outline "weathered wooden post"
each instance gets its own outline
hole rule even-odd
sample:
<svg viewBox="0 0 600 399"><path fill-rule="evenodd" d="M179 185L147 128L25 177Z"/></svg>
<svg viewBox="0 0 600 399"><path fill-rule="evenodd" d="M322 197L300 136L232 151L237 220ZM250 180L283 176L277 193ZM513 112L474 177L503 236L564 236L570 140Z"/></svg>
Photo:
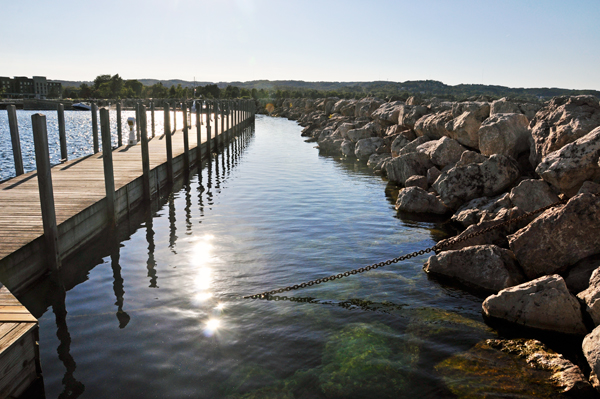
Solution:
<svg viewBox="0 0 600 399"><path fill-rule="evenodd" d="M190 162L189 155L189 139L187 119L187 107L184 101L182 104L183 127L182 132L183 132L184 152L183 156L184 158L184 169L186 173L189 171Z"/></svg>
<svg viewBox="0 0 600 399"><path fill-rule="evenodd" d="M18 123L15 105L8 105L7 108L11 138L16 176L22 175L24 171L20 142L18 127Z"/></svg>
<svg viewBox="0 0 600 399"><path fill-rule="evenodd" d="M196 160L198 167L201 167L202 161L202 153L201 149L202 141L201 127L202 109L202 101L198 101L196 104L196 125L197 141L196 156Z"/></svg>
<svg viewBox="0 0 600 399"><path fill-rule="evenodd" d="M226 104L227 100L223 101L220 108L221 114L221 137L220 142L221 148L225 149L225 112Z"/></svg>
<svg viewBox="0 0 600 399"><path fill-rule="evenodd" d="M140 108L140 103L136 102L135 108L136 128L136 134L137 142L140 142L141 138L141 117L142 119Z"/></svg>
<svg viewBox="0 0 600 399"><path fill-rule="evenodd" d="M102 108L100 111L101 134L102 138L104 175L105 186L108 224L110 228L114 228L116 225L115 191L114 174L112 155L112 148L109 112L107 108Z"/></svg>
<svg viewBox="0 0 600 399"><path fill-rule="evenodd" d="M211 119L211 102L207 100L206 106L206 110L207 116L206 120L207 132L207 153L209 160L212 156L211 145L211 123L210 125Z"/></svg>
<svg viewBox="0 0 600 399"><path fill-rule="evenodd" d="M99 151L99 146L98 123L98 107L96 103L94 102L91 106L92 128L93 140L94 154L98 153Z"/></svg>
<svg viewBox="0 0 600 399"><path fill-rule="evenodd" d="M65 162L68 158L68 154L66 138L65 118L64 113L64 105L61 103L58 104L57 112L58 122L59 138L61 154L61 161Z"/></svg>
<svg viewBox="0 0 600 399"><path fill-rule="evenodd" d="M38 184L41 209L47 260L51 271L57 271L60 267L60 258L56 217L49 155L48 144L46 120L45 115L35 113L32 117L32 126L34 142L36 162Z"/></svg>
<svg viewBox="0 0 600 399"><path fill-rule="evenodd" d="M219 145L218 126L219 128L218 119L219 109L220 105L218 100L214 100L213 105L214 105L213 109L214 119L214 146L217 152L218 152Z"/></svg>
<svg viewBox="0 0 600 399"><path fill-rule="evenodd" d="M154 101L151 101L151 123L152 125L151 130L152 132L151 135L153 139L155 136L155 106Z"/></svg>
<svg viewBox="0 0 600 399"><path fill-rule="evenodd" d="M140 114L140 124L141 138L142 156L143 178L143 197L144 201L150 201L151 197L150 192L150 172L149 159L148 136L146 114L146 106L142 104L139 106Z"/></svg>
<svg viewBox="0 0 600 399"><path fill-rule="evenodd" d="M122 102L123 101L119 100L116 105L117 117L117 126L118 146L122 146L122 121L121 117L122 113Z"/></svg>
<svg viewBox="0 0 600 399"><path fill-rule="evenodd" d="M177 129L177 102L175 102L173 108L173 131L176 131Z"/></svg>
<svg viewBox="0 0 600 399"><path fill-rule="evenodd" d="M172 141L170 123L170 107L168 103L169 102L165 102L164 109L164 136L166 141L167 163L167 175L168 183L171 184L173 183L173 170L172 147Z"/></svg>

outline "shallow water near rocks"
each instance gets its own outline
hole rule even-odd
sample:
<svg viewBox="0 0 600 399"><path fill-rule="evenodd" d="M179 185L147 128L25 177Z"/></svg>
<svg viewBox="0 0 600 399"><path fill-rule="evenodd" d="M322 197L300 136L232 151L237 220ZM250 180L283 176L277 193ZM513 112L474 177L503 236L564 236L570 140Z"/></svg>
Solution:
<svg viewBox="0 0 600 399"><path fill-rule="evenodd" d="M502 395L502 385L490 385L481 363L464 372L474 357L455 358L496 334L481 319L481 299L429 279L421 268L427 256L265 300L249 300L241 297L342 272L429 247L445 235L438 224L398 218L392 203L385 195L386 183L361 164L320 155L313 144L304 143L296 122L258 116L254 134L236 141L142 217L121 223L125 237L112 243L110 237L67 262L59 283L46 282L20 298L40 321L40 348L46 397L117 398L325 398L470 397L463 392ZM512 381L510 394L522 392L522 397L548 397L547 385L531 377ZM488 364L494 368L499 360L492 358Z"/></svg>

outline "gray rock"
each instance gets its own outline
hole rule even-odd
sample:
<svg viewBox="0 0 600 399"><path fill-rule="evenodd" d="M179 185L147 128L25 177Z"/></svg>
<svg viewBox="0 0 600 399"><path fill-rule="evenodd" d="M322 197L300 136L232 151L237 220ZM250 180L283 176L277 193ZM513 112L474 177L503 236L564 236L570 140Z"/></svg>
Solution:
<svg viewBox="0 0 600 399"><path fill-rule="evenodd" d="M563 96L553 98L547 106L538 111L530 123L532 138L530 161L535 168L541 160L549 154L560 149L567 144L573 142L587 134L600 125L600 104L597 97L590 95L583 95L579 96Z"/></svg>
<svg viewBox="0 0 600 399"><path fill-rule="evenodd" d="M354 157L355 155L355 151L356 145L357 144L352 141L347 139L344 139L341 144L341 151L344 156L349 157Z"/></svg>
<svg viewBox="0 0 600 399"><path fill-rule="evenodd" d="M511 101L506 98L503 98L492 102L490 112L491 115L502 113L520 113L525 115L530 122L533 119L538 110L539 110L543 107L539 104L527 103L519 103Z"/></svg>
<svg viewBox="0 0 600 399"><path fill-rule="evenodd" d="M426 153L430 158L433 164L441 168L443 168L448 165L454 164L460 159L463 152L467 149L457 142L457 141L447 137L443 137L440 139L427 142L417 147L417 151Z"/></svg>
<svg viewBox="0 0 600 399"><path fill-rule="evenodd" d="M542 180L528 179L529 180L524 180L511 190L510 197L510 202L525 212L531 212L559 201L559 197L553 192L548 184Z"/></svg>
<svg viewBox="0 0 600 399"><path fill-rule="evenodd" d="M443 111L440 112L424 116L415 123L414 129L417 136L425 136L433 140L446 136L450 137L450 132L446 128L446 124L453 119L452 112L450 111Z"/></svg>
<svg viewBox="0 0 600 399"><path fill-rule="evenodd" d="M429 258L423 269L428 273L440 275L454 279L467 286L483 291L495 293L502 289L519 284L524 281L524 277L517 265L512 252L494 245L478 245L458 250L445 251Z"/></svg>
<svg viewBox="0 0 600 399"><path fill-rule="evenodd" d="M355 117L371 117L374 111L378 109L384 102L376 98L363 98L356 103L355 110Z"/></svg>
<svg viewBox="0 0 600 399"><path fill-rule="evenodd" d="M495 197L486 197L476 198L461 206L454 214L451 219L453 221L459 223L465 227L481 222L484 214L496 215L501 209L509 209L513 205L509 197L508 192Z"/></svg>
<svg viewBox="0 0 600 399"><path fill-rule="evenodd" d="M402 148L403 148L411 142L405 137L405 136L398 134L392 143L390 148L392 156L398 156L398 154Z"/></svg>
<svg viewBox="0 0 600 399"><path fill-rule="evenodd" d="M491 116L482 123L478 133L479 139L479 150L484 155L502 154L517 159L518 154L523 152L529 150L529 143L531 139L531 135L528 129L528 120L524 115L514 113L512 114L496 114Z"/></svg>
<svg viewBox="0 0 600 399"><path fill-rule="evenodd" d="M583 259L578 262L570 268L564 277L566 284L571 292L576 294L585 290L589 287L591 275L596 269L600 267L600 253Z"/></svg>
<svg viewBox="0 0 600 399"><path fill-rule="evenodd" d="M388 127L385 131L385 135L387 136L391 136L399 134L405 137L409 142L414 140L416 137L413 130L400 125L393 125Z"/></svg>
<svg viewBox="0 0 600 399"><path fill-rule="evenodd" d="M600 184L590 181L585 181L580 188L577 194L587 193L591 194L600 195ZM599 165L600 167L600 163L599 161Z"/></svg>
<svg viewBox="0 0 600 399"><path fill-rule="evenodd" d="M355 128L354 124L350 123L342 123L337 127L336 131L342 138L347 139L348 139L347 132Z"/></svg>
<svg viewBox="0 0 600 399"><path fill-rule="evenodd" d="M505 191L519 178L519 171L518 166L515 161L502 155L493 155L483 163L454 167L447 171L443 172L433 185L434 190L439 194L443 202L448 206L452 208L456 208L465 202L478 197L487 196L495 196Z"/></svg>
<svg viewBox="0 0 600 399"><path fill-rule="evenodd" d="M445 127L448 132L450 137L456 140L461 144L474 149L479 149L479 136L478 134L482 121L475 112L464 112L464 113L447 122Z"/></svg>
<svg viewBox="0 0 600 399"><path fill-rule="evenodd" d="M444 214L450 211L435 195L426 191L419 187L414 186L412 187L408 187L400 190L396 204L396 209L399 211L415 213L425 213Z"/></svg>
<svg viewBox="0 0 600 399"><path fill-rule="evenodd" d="M361 139L356 143L355 152L355 156L360 160L368 160L371 155L377 151L377 148L383 145L383 140L378 137L370 137L372 138Z"/></svg>
<svg viewBox="0 0 600 399"><path fill-rule="evenodd" d="M595 326L600 325L600 268L596 268L593 272L590 278L588 288L576 295L585 303L587 312L591 317L594 322Z"/></svg>
<svg viewBox="0 0 600 399"><path fill-rule="evenodd" d="M346 133L346 138L356 143L360 140L374 136L374 132L369 125L363 127L350 130Z"/></svg>
<svg viewBox="0 0 600 399"><path fill-rule="evenodd" d="M590 382L595 389L600 392L600 326L598 326L589 334L584 339L582 345L583 353L591 369L589 378Z"/></svg>
<svg viewBox="0 0 600 399"><path fill-rule="evenodd" d="M368 163L367 161L367 166L373 168L374 172L379 173L381 173L385 167L385 162L386 162L392 159L391 158L390 154L372 154L369 158Z"/></svg>
<svg viewBox="0 0 600 399"><path fill-rule="evenodd" d="M543 275L562 272L579 261L598 252L600 244L600 198L590 194L581 194L570 199L566 205L561 205L548 210L541 214L532 222L512 235L508 237L510 246L528 278L534 278Z"/></svg>
<svg viewBox="0 0 600 399"><path fill-rule="evenodd" d="M579 189L585 180L591 180L600 179L600 166L597 161L600 155L600 126L586 135L567 145L558 150L546 155L536 169L536 171L542 178L568 195L574 195Z"/></svg>
<svg viewBox="0 0 600 399"><path fill-rule="evenodd" d="M441 172L438 168L434 166L427 170L427 182L428 186L431 186L437 179L441 174Z"/></svg>
<svg viewBox="0 0 600 399"><path fill-rule="evenodd" d="M424 190L427 190L429 186L428 184L428 180L426 176L416 175L408 178L405 182L405 187L418 187Z"/></svg>
<svg viewBox="0 0 600 399"><path fill-rule="evenodd" d="M489 158L477 152L473 151L466 151L461 154L461 158L460 159L456 164L456 166L465 166L471 164L479 164L484 162Z"/></svg>
<svg viewBox="0 0 600 399"><path fill-rule="evenodd" d="M413 130L416 123L421 117L429 112L428 108L420 105L408 105L408 104L400 109L398 117L398 124L408 129Z"/></svg>
<svg viewBox="0 0 600 399"><path fill-rule="evenodd" d="M458 117L466 112L472 113L478 120L482 121L490 116L490 104L486 102L464 101L466 102L457 102L452 105L452 113L454 118Z"/></svg>
<svg viewBox="0 0 600 399"><path fill-rule="evenodd" d="M552 331L568 334L583 335L588 332L583 322L579 301L569 291L562 277L558 275L546 276L512 287L501 290L498 294L489 296L481 305L485 316L536 329Z"/></svg>
<svg viewBox="0 0 600 399"><path fill-rule="evenodd" d="M372 113L371 117L376 121L385 126L394 125L398 124L398 118L400 111L400 109L404 107L404 103L401 101L396 101L394 102L384 103Z"/></svg>
<svg viewBox="0 0 600 399"><path fill-rule="evenodd" d="M427 171L432 165L427 155L422 153L413 152L413 153L406 154L392 159L386 166L387 175L389 180L403 185L408 178L415 175L425 175Z"/></svg>
<svg viewBox="0 0 600 399"><path fill-rule="evenodd" d="M431 140L427 137L417 137L417 138L406 145L398 152L398 156L408 154L413 152L417 152L417 148L422 144L427 142Z"/></svg>

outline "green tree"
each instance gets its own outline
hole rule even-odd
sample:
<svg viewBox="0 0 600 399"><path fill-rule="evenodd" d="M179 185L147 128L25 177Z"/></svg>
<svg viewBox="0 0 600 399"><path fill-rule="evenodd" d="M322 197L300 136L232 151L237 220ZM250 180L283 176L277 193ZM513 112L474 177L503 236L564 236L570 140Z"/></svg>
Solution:
<svg viewBox="0 0 600 399"><path fill-rule="evenodd" d="M94 80L94 84L93 88L96 90L99 90L101 85L101 84L106 83L111 81L111 76L109 75L98 75Z"/></svg>
<svg viewBox="0 0 600 399"><path fill-rule="evenodd" d="M120 97L122 88L123 88L123 79L117 74L115 74L115 75L111 77L110 83L110 87L111 93L113 98L117 98Z"/></svg>
<svg viewBox="0 0 600 399"><path fill-rule="evenodd" d="M80 86L80 93L79 93L81 98L90 98L90 97L92 93L92 88L86 84L84 83L83 82Z"/></svg>
<svg viewBox="0 0 600 399"><path fill-rule="evenodd" d="M124 81L123 86L126 90L126 88L130 88L135 94L134 98L135 97L141 97L144 86L142 83L137 80L133 79L135 80L128 80Z"/></svg>

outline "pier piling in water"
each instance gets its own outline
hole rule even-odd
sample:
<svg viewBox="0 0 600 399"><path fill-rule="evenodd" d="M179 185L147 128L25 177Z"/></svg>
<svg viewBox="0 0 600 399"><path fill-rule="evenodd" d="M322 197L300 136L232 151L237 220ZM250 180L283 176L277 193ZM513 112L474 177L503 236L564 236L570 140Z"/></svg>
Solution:
<svg viewBox="0 0 600 399"><path fill-rule="evenodd" d="M94 154L98 153L99 151L99 146L98 123L98 107L96 103L92 103L91 107L92 129L93 140Z"/></svg>
<svg viewBox="0 0 600 399"><path fill-rule="evenodd" d="M117 121L117 133L118 143L117 143L119 147L122 146L122 121L121 117L122 111L122 102L123 101L119 100L116 105L116 109L117 117L116 115Z"/></svg>
<svg viewBox="0 0 600 399"><path fill-rule="evenodd" d="M108 223L111 228L116 226L115 189L111 139L109 111L103 107L100 111L101 129L103 152L103 165L105 186L107 206L107 213Z"/></svg>
<svg viewBox="0 0 600 399"><path fill-rule="evenodd" d="M68 155L66 137L65 117L64 114L64 105L61 103L58 104L57 113L58 123L59 137L61 153L61 162L64 162L68 160Z"/></svg>
<svg viewBox="0 0 600 399"><path fill-rule="evenodd" d="M17 176L22 175L24 172L20 141L18 127L18 122L16 112L16 105L8 105L7 108L9 124L13 154L15 169Z"/></svg>
<svg viewBox="0 0 600 399"><path fill-rule="evenodd" d="M150 175L148 139L148 134L146 116L146 106L142 104L139 108L140 112L140 122L141 138L142 160L142 171L143 173L142 177L143 181L143 197L144 201L150 201L151 197L150 188Z"/></svg>
<svg viewBox="0 0 600 399"><path fill-rule="evenodd" d="M167 179L169 184L172 184L174 180L173 177L173 165L172 146L172 142L170 122L170 107L167 102L164 107L164 136L166 144L166 151L167 159L166 163L167 169Z"/></svg>

